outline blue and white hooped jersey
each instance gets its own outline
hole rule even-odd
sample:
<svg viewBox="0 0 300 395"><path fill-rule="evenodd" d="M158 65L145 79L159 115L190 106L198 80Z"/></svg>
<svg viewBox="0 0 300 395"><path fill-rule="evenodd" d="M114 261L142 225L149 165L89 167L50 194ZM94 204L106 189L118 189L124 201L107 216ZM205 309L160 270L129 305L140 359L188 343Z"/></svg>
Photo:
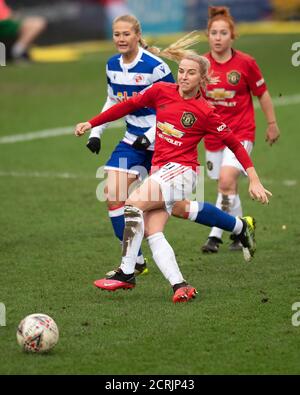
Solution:
<svg viewBox="0 0 300 395"><path fill-rule="evenodd" d="M144 89L159 81L174 82L174 79L168 65L159 58L148 51L140 47L136 59L130 64L124 64L122 56L119 54L112 56L107 63L106 69L108 88L108 95L106 103L103 110L118 102L123 101L137 94ZM126 132L123 141L130 144L134 142L137 136L142 135L155 125L156 119L155 110L148 108L143 108L124 117L126 124Z"/></svg>

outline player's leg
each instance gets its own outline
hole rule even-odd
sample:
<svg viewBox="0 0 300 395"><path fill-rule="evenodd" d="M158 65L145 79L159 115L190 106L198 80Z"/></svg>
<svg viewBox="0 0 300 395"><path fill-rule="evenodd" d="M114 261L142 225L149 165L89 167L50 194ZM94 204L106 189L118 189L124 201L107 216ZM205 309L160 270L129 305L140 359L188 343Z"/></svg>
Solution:
<svg viewBox="0 0 300 395"><path fill-rule="evenodd" d="M211 151L205 150L206 161L206 165L207 175L209 178L218 182L224 153L224 149L217 151ZM202 247L202 251L207 252L217 252L219 248L219 245L223 243L220 237L210 236ZM221 208L217 198L216 207Z"/></svg>
<svg viewBox="0 0 300 395"><path fill-rule="evenodd" d="M144 218L142 214L151 212L154 210L164 209L170 214L175 200L178 200L178 196L184 196L192 192L196 179L196 173L190 169L175 163L169 163L152 175L137 189L130 195L126 202L124 213L125 217L125 226L123 240L123 246L122 261L119 269L117 273L109 279L105 279L105 284L102 282L95 285L103 289L114 289L123 288L122 284L126 284L126 288L133 287L134 273L133 274L134 264L138 249L142 241L144 234ZM189 299L194 296L194 289L191 287L181 282L178 289L185 287L185 291L181 290L176 293L177 301L183 301L183 299ZM155 233L162 233L156 231L160 229L155 229ZM177 173L174 178L174 169ZM163 241L160 236L159 241Z"/></svg>
<svg viewBox="0 0 300 395"><path fill-rule="evenodd" d="M223 230L230 232L235 236L236 240L240 242L242 246L245 260L250 261L255 252L255 220L251 217L248 216L243 218L233 216L221 210L210 203L184 200L186 201L178 201L173 207L172 215L176 216L176 217L188 219L199 224L211 227L217 227Z"/></svg>
<svg viewBox="0 0 300 395"><path fill-rule="evenodd" d="M108 290L114 290L122 288L133 288L135 285L135 278L134 271L137 257L144 235L144 212L162 208L164 207L164 201L160 189L160 185L150 177L138 188L132 193L125 203L124 210L124 214L125 224L123 238L122 258L120 266L114 273L112 276L108 276L104 279L98 280L94 283L97 287Z"/></svg>
<svg viewBox="0 0 300 395"><path fill-rule="evenodd" d="M178 265L173 249L166 239L163 233L164 228L169 216L166 210L162 209L160 210L155 210L145 213L145 237L146 237L151 250L153 259L165 278L170 284L173 290L174 295L173 298L174 303L179 302L184 302L194 298L197 292L196 289L187 283L182 274Z"/></svg>
<svg viewBox="0 0 300 395"><path fill-rule="evenodd" d="M240 174L240 170L230 166L222 166L220 172L218 184L218 194L216 203L216 207L226 213L236 216L241 216L241 213L238 194L237 195L238 183L238 179ZM203 246L202 251L205 252L217 252L218 248L214 251L210 251L211 241L215 241L217 245L220 240L219 245L221 242L223 233L223 229L215 226L211 229L211 231L208 238L208 242Z"/></svg>
<svg viewBox="0 0 300 395"><path fill-rule="evenodd" d="M131 190L135 187L139 178L145 178L151 165L151 159L152 155L150 152L140 151L133 148L128 144L120 142L116 147L104 168L108 173L108 177L105 192L106 192L109 215L115 234L122 244L125 223L124 218L124 204L129 195ZM136 267L136 275L149 272L148 271L145 258L144 258L141 250L140 250L137 258ZM109 274L113 274L112 270Z"/></svg>
<svg viewBox="0 0 300 395"><path fill-rule="evenodd" d="M246 175L246 173L231 150L225 148L223 152L221 165L220 166L218 180L218 193L216 205L218 208L234 216L238 216L242 217L242 208L240 198L238 192L238 184L239 176L242 174ZM217 227L213 227L210 233L207 241L202 248L202 252L218 252L219 244L222 244L222 238L223 230ZM240 242L231 234L232 243L229 248L233 251L242 249ZM253 145L253 143L249 141L244 141L242 144L250 155Z"/></svg>
<svg viewBox="0 0 300 395"><path fill-rule="evenodd" d="M242 217L242 209L241 202L238 191L238 181L241 174L241 169L231 166L222 166L221 169L218 187L218 198L221 203L221 209L226 212L234 216ZM242 249L242 246L239 240L232 234L231 236L232 242L228 248L232 251L238 251ZM219 232L218 228L213 228L211 232L212 234Z"/></svg>
<svg viewBox="0 0 300 395"><path fill-rule="evenodd" d="M28 17L21 21L20 26L19 32L19 36L17 40L12 48L12 55L14 59L21 58L25 54L26 54L30 46L34 41L42 32L46 28L47 24L46 20L42 17L38 16Z"/></svg>
<svg viewBox="0 0 300 395"><path fill-rule="evenodd" d="M123 255L121 267L124 273L132 273L133 258L136 252L136 244L141 244L142 238L140 235L142 232L138 222L143 223L143 212L164 208L170 215L174 202L183 196L192 192L194 186L196 181L196 173L191 169L176 163L168 163L153 174L137 189L129 197L126 202L125 211L125 227L123 241ZM135 219L131 220L131 215Z"/></svg>
<svg viewBox="0 0 300 395"><path fill-rule="evenodd" d="M125 202L128 197L128 191L131 186L137 181L137 175L123 171L115 170L107 170L107 178L105 190L105 194L107 198L107 204L109 216L115 235L120 241L122 243L125 224L124 217L124 208ZM139 250L136 265L136 275L138 275L147 272L146 262L141 250ZM113 274L113 271L106 274Z"/></svg>

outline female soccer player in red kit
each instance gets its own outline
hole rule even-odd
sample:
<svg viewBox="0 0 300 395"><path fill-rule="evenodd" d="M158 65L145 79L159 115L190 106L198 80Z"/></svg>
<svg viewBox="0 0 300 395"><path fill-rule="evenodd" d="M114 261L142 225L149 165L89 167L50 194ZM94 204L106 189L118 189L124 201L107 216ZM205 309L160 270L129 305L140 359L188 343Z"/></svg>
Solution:
<svg viewBox="0 0 300 395"><path fill-rule="evenodd" d="M206 83L211 81L208 75L209 63L207 59L190 51L185 51L179 64L178 77L178 84L159 82L130 99L124 102L117 104L88 122L80 123L76 126L75 133L79 137L92 127L115 120L140 108L149 107L156 110L157 127L155 149L152 161L153 170L151 176L145 180L143 184L130 195L126 202L125 209L125 227L123 241L123 249L121 265L114 275L97 281L97 287L107 290L115 290L121 288L131 288L135 287L134 268L138 252L145 232L155 261L167 279L169 278L175 292L173 302L188 300L195 296L196 290L185 282L178 267L174 253L170 245L168 245L168 254L160 254L160 250L166 247L166 240L161 235L168 218L176 201L184 201L194 188L196 179L197 157L197 145L205 135L210 134L214 135L233 151L249 175L249 192L252 198L267 204L268 200L267 194L272 194L265 190L258 177L248 154L212 106L202 97L200 87L205 87Z"/></svg>
<svg viewBox="0 0 300 395"><path fill-rule="evenodd" d="M206 99L216 107L216 111L230 128L236 137L244 146L250 155L255 139L255 127L254 110L252 100L252 95L257 96L267 122L266 140L271 146L279 137L279 131L271 99L261 72L254 58L242 52L231 48L236 35L234 22L227 7L209 7L208 40L210 48L210 52L204 55L208 58L211 64L211 70L215 77L219 78L219 82L213 85L208 84L206 88ZM208 176L212 179L218 180L218 194L216 206L234 216L242 216L242 209L238 191L238 180L241 173L246 174L235 156L230 149L226 148L221 140L212 135L207 135L204 139L206 151L206 160ZM205 244L202 248L202 252L218 252L219 245L222 241L222 229L213 227ZM233 241L230 247L231 251L241 249L240 243L232 237Z"/></svg>

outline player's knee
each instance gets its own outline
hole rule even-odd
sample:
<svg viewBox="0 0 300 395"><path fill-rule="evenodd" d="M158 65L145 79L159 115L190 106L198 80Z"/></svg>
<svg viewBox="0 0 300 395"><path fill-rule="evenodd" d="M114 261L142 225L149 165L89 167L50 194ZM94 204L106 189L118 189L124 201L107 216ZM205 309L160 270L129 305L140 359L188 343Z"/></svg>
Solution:
<svg viewBox="0 0 300 395"><path fill-rule="evenodd" d="M147 238L155 234L163 232L164 226L161 224L160 223L156 223L149 225L149 223L145 222L144 237Z"/></svg>
<svg viewBox="0 0 300 395"><path fill-rule="evenodd" d="M174 216L180 218L181 218L181 210L180 206L178 206L175 204L172 209L172 216Z"/></svg>
<svg viewBox="0 0 300 395"><path fill-rule="evenodd" d="M142 207L140 207L138 200L131 197L128 197L125 201L125 205L132 206L137 208L142 209Z"/></svg>
<svg viewBox="0 0 300 395"><path fill-rule="evenodd" d="M182 201L183 202L176 202L173 207L172 210L172 216L185 219L188 217L189 211L189 203L186 203Z"/></svg>
<svg viewBox="0 0 300 395"><path fill-rule="evenodd" d="M123 191L113 187L114 186L110 186L106 185L104 188L104 195L107 201L107 204L110 205L118 205L116 206L124 205L128 196L127 191Z"/></svg>
<svg viewBox="0 0 300 395"><path fill-rule="evenodd" d="M106 200L107 206L109 210L116 210L114 209L120 208L120 207L125 205L125 201L111 200L110 201L108 197Z"/></svg>
<svg viewBox="0 0 300 395"><path fill-rule="evenodd" d="M230 177L223 176L221 175L219 180L218 187L220 192L225 195L234 194L236 189L236 184L235 180Z"/></svg>
<svg viewBox="0 0 300 395"><path fill-rule="evenodd" d="M151 236L152 233L150 228L145 224L144 233L144 237L147 238L150 236Z"/></svg>

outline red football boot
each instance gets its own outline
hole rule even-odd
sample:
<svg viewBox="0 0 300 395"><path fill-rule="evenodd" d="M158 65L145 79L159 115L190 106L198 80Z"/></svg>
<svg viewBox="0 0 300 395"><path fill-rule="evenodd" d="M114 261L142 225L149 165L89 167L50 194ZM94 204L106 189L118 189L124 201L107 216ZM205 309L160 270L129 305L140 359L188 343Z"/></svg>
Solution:
<svg viewBox="0 0 300 395"><path fill-rule="evenodd" d="M114 274L105 278L97 280L94 283L95 286L101 289L109 291L114 291L118 289L130 289L134 288L136 283L135 280L134 274L130 274L128 275L124 274L122 270L119 267L114 273Z"/></svg>
<svg viewBox="0 0 300 395"><path fill-rule="evenodd" d="M182 302L186 302L190 300L195 298L197 293L198 293L196 289L190 285L186 284L185 284L178 287L174 286L175 287L174 291L173 302L175 303Z"/></svg>

